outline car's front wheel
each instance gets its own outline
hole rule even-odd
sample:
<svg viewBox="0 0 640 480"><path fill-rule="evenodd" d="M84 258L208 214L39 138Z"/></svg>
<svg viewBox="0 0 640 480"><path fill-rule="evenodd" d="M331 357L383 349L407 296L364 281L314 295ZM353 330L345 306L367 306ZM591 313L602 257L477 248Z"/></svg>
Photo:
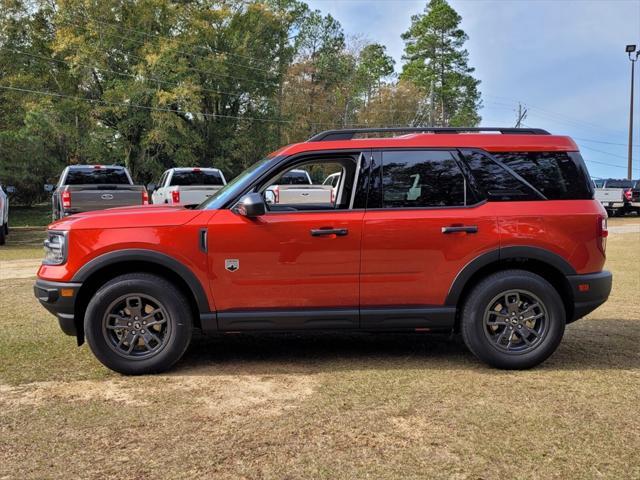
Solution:
<svg viewBox="0 0 640 480"><path fill-rule="evenodd" d="M540 276L530 272L521 270L507 270L490 275L475 286L469 295L462 310L461 325L462 336L468 348L480 359L492 366L505 369L524 369L534 367L548 358L557 348L563 336L566 320L565 310L561 299L555 288L546 280Z"/></svg>
<svg viewBox="0 0 640 480"><path fill-rule="evenodd" d="M109 368L120 373L133 375L162 372L170 368L181 358L189 344L191 338L193 321L190 307L186 298L173 284L160 276L143 273L121 275L111 280L98 290L88 304L84 322L85 333L89 346L99 361Z"/></svg>

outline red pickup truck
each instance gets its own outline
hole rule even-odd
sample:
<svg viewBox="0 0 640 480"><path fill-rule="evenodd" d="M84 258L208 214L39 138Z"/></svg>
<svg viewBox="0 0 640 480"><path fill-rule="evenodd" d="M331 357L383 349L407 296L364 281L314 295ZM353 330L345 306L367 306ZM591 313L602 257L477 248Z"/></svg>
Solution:
<svg viewBox="0 0 640 480"><path fill-rule="evenodd" d="M607 226L605 209L593 197L593 185L574 141L539 129L406 128L327 131L299 144L287 146L255 164L198 207L166 206L123 208L74 215L49 225L44 258L35 286L35 296L57 317L63 331L83 343L85 337L97 358L109 368L128 375L164 371L181 359L195 328L206 334L270 331L460 332L468 348L480 359L498 368L517 369L533 367L548 358L560 343L566 324L586 315L607 300L613 276L604 269ZM330 201L319 203L266 204L264 195L276 181L292 169L305 171L317 182L337 173L341 178Z"/></svg>

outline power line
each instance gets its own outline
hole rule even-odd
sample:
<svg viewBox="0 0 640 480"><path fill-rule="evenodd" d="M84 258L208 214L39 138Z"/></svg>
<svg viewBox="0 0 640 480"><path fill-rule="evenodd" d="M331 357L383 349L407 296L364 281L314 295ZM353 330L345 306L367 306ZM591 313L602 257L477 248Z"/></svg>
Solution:
<svg viewBox="0 0 640 480"><path fill-rule="evenodd" d="M620 143L590 139L583 138L577 137L571 137L576 140L589 142L592 143L606 144L611 145L622 146L626 147L629 145L626 143ZM640 148L640 144L633 144L632 146L635 148Z"/></svg>
<svg viewBox="0 0 640 480"><path fill-rule="evenodd" d="M551 119L569 124L577 125L582 127L587 126L591 128L596 128L602 131L602 129L622 133L622 131L615 130L599 125L574 118L562 113L556 112L533 105L530 103L525 101L526 106L530 108L547 114L546 116ZM506 100L513 103L514 106L518 101L512 98L501 96L490 95L485 93L483 96L496 99Z"/></svg>
<svg viewBox="0 0 640 480"><path fill-rule="evenodd" d="M59 59L45 57L26 52L5 47L0 47L2 49L44 61L64 64L71 67L76 66L80 66L103 72L107 72L135 79L142 79L161 84L178 87L182 86L181 83L168 81L157 77L148 77L144 75L132 74L78 62L72 62ZM251 95L247 92L243 92L235 93L218 90L210 89L198 86L199 91L207 92L235 97L247 96ZM385 109L375 108L375 112L407 113L412 114L416 113L412 110L407 110ZM309 105L315 110L327 113L335 113L335 111L329 108L324 108L316 103ZM292 106L294 102L282 102L282 106ZM349 102L356 99L354 98L349 99Z"/></svg>
<svg viewBox="0 0 640 480"><path fill-rule="evenodd" d="M188 111L159 107L155 107L123 102L116 102L97 99L91 99L69 95L62 94L54 92L40 91L3 85L0 85L0 89L41 95L89 102L90 103L97 103L109 106L120 106L130 108L135 108L153 111L172 113L177 113L185 115L201 116L213 118L220 118L257 121L276 123L296 123L293 121L274 119L269 119L254 117L238 116ZM335 125L326 123L323 125ZM320 126L321 124L316 122Z"/></svg>

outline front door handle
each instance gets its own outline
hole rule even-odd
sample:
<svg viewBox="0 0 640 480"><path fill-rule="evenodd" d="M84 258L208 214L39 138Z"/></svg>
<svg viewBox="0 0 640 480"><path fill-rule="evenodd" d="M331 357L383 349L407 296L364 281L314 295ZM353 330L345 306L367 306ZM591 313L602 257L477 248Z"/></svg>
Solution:
<svg viewBox="0 0 640 480"><path fill-rule="evenodd" d="M346 236L348 233L348 229L344 228L332 229L334 228L322 228L318 229L311 229L310 232L312 236L337 235L335 236Z"/></svg>
<svg viewBox="0 0 640 480"><path fill-rule="evenodd" d="M444 234L461 233L465 233L474 234L478 232L478 227L475 225L466 226L464 225L456 225L452 226L442 227L441 231Z"/></svg>

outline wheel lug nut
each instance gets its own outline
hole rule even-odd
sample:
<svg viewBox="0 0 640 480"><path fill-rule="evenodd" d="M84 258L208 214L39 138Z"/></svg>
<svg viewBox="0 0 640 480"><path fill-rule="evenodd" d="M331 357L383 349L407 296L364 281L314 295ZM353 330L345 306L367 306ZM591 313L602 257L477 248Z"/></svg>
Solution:
<svg viewBox="0 0 640 480"><path fill-rule="evenodd" d="M138 320L139 318L140 317L136 316L135 315L134 320Z"/></svg>
<svg viewBox="0 0 640 480"><path fill-rule="evenodd" d="M144 328L142 331L141 329L141 333L144 334L145 332Z"/></svg>
<svg viewBox="0 0 640 480"><path fill-rule="evenodd" d="M132 326L132 323L130 322L129 321L127 325L130 327Z"/></svg>

